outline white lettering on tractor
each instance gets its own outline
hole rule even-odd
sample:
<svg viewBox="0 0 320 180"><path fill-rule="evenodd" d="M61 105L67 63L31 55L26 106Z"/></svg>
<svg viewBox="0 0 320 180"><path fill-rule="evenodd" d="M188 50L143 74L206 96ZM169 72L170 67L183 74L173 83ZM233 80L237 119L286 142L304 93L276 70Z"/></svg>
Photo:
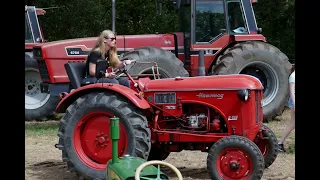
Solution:
<svg viewBox="0 0 320 180"><path fill-rule="evenodd" d="M75 55L79 55L81 53L78 51L70 51L70 54Z"/></svg>
<svg viewBox="0 0 320 180"><path fill-rule="evenodd" d="M200 94L196 95L197 97L202 98L212 98L223 99L224 95L225 94L210 94L198 93Z"/></svg>
<svg viewBox="0 0 320 180"><path fill-rule="evenodd" d="M165 109L176 109L176 106L165 106Z"/></svg>
<svg viewBox="0 0 320 180"><path fill-rule="evenodd" d="M228 116L228 120L237 120L238 118L238 116Z"/></svg>

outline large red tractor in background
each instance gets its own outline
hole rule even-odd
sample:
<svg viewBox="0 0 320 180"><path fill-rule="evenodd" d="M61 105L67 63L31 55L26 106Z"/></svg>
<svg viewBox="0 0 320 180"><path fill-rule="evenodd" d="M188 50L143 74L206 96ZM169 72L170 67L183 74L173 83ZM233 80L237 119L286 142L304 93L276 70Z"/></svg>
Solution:
<svg viewBox="0 0 320 180"><path fill-rule="evenodd" d="M37 63L33 56L33 47L38 44L45 42L40 26L39 27L38 15L43 15L47 12L43 9L32 6L25 6L25 120L42 120L51 116L54 115L56 105L57 105L59 100L58 97L47 93L41 92L40 87L41 79Z"/></svg>
<svg viewBox="0 0 320 180"><path fill-rule="evenodd" d="M127 58L136 60L142 62L149 61L153 61L158 64L160 73L162 78L194 76L205 75L248 74L256 77L261 81L264 88L264 98L262 102L264 115L264 119L269 120L277 115L281 115L288 98L288 78L291 67L288 57L277 48L267 43L265 38L261 33L261 29L257 25L252 5L255 0L172 0L173 4L179 11L179 31L174 33L160 34L128 35L117 35L117 44L119 56L123 59ZM41 44L34 47L34 55L37 59L42 80L41 87L42 92L46 92L56 96L62 92L68 92L73 89L63 66L68 62L81 62L85 60L88 52L94 45L97 37L91 37L89 38L84 38L65 40ZM152 72L150 64L145 63L134 67L128 71L132 74L148 74ZM204 50L204 61L199 61L199 54L200 50ZM173 52L168 54L167 51Z"/></svg>

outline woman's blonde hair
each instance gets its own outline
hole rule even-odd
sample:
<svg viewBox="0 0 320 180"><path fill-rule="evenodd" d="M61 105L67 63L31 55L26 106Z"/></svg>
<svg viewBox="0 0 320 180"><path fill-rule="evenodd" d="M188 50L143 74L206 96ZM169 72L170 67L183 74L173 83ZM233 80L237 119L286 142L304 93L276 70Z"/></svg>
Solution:
<svg viewBox="0 0 320 180"><path fill-rule="evenodd" d="M98 38L96 43L95 45L89 53L88 56L89 56L91 52L95 51L99 51L101 54L101 58L103 59L107 58L105 57L106 49L106 45L104 41L109 38L110 38L111 35L115 35L114 34L111 30L105 30L103 31L102 31ZM114 47L110 47L109 52L109 62L112 67L115 67L119 62L118 56L117 53L117 49L115 45ZM88 60L88 57L87 58Z"/></svg>

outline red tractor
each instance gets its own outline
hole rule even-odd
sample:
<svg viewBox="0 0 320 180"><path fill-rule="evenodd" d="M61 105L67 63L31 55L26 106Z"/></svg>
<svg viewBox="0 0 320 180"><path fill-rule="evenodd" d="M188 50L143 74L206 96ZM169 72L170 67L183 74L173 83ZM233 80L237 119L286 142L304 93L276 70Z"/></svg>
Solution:
<svg viewBox="0 0 320 180"><path fill-rule="evenodd" d="M201 75L249 74L256 77L261 81L264 88L264 98L262 102L264 110L264 119L269 120L277 115L281 115L288 99L288 77L290 72L291 66L286 55L282 53L279 49L267 43L265 37L261 34L261 29L257 27L252 5L253 0L172 0L180 15L179 32L163 34L125 35L117 35L117 46L119 55L121 59L128 58L133 58L140 62L151 61L157 62L160 72L162 78L172 78L178 76L185 77L190 76L197 76L199 71ZM69 92L72 88L66 72L63 66L68 62L83 62L87 56L88 51L94 46L97 37L92 37L50 42L34 47L35 56L37 56L40 73L42 78L41 91L55 95L64 92ZM142 64L129 70L129 74L148 74L152 70L150 64ZM204 62L199 62L199 51L204 49ZM173 53L166 53L170 51Z"/></svg>
<svg viewBox="0 0 320 180"><path fill-rule="evenodd" d="M38 66L36 61L33 57L33 47L38 44L44 43L44 39L38 20L38 15L44 15L46 10L32 6L25 6L25 120L41 120L48 117L54 115L56 105L57 105L59 100L57 94L56 96L47 93L41 92L40 87L41 79Z"/></svg>
<svg viewBox="0 0 320 180"><path fill-rule="evenodd" d="M85 62L79 63L67 63L65 67L72 85L75 89L68 93L62 93L62 100L58 103L57 113L65 113L60 122L58 135L60 140L56 147L62 150L62 160L67 163L69 168L85 179L105 179L106 164L112 157L112 150L109 127L111 117L119 117L120 125L120 137L118 143L118 155L122 157L126 154L150 160L165 160L171 152L179 152L183 150L200 150L208 153L207 162L207 168L211 179L232 179L236 180L261 179L265 167L270 166L276 159L278 152L277 138L271 130L263 124L263 86L258 79L250 75L227 75L188 77L181 77L160 79L159 68L153 61L149 64L154 71L150 77L142 77L147 75L129 75L125 69L118 72L119 76L124 73L130 78L131 88L115 84L97 83L81 86L82 76L85 69ZM141 66L146 63L137 62L129 67ZM102 64L97 64L97 69L101 69ZM170 52L164 51L164 54L170 56Z"/></svg>

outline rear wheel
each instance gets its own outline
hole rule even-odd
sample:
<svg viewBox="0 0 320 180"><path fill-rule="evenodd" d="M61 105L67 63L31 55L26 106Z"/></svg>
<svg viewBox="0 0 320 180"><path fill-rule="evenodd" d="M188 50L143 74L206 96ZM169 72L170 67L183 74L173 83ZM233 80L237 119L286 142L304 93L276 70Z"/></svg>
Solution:
<svg viewBox="0 0 320 180"><path fill-rule="evenodd" d="M240 136L232 135L223 138L216 142L211 148L208 154L207 161L207 169L209 173L211 179L218 180L254 180L261 179L263 174L264 166L264 161L263 156L260 151L258 147L253 142L246 138Z"/></svg>
<svg viewBox="0 0 320 180"><path fill-rule="evenodd" d="M134 50L121 55L121 59L134 59L141 63L134 64L133 66L128 67L128 73L131 74L152 74L152 66L156 65L155 64L145 63L146 62L156 62L158 66L159 70L160 75L161 73L161 78L173 78L178 76L183 77L187 77L190 75L189 74L184 67L184 65L181 60L177 58L174 54L166 50L160 48L152 47L142 47Z"/></svg>
<svg viewBox="0 0 320 180"><path fill-rule="evenodd" d="M37 64L30 53L26 53L25 56L25 120L45 120L54 116L55 114L55 109L59 101L59 100L58 96L53 96L49 94L41 92L40 87L41 79Z"/></svg>
<svg viewBox="0 0 320 180"><path fill-rule="evenodd" d="M62 159L67 163L70 170L75 172L81 177L88 179L105 179L106 175L106 164L112 157L112 149L110 133L110 118L115 116L119 117L120 131L120 137L118 141L118 153L119 157L128 154L131 156L136 156L145 159L149 158L148 157L151 146L151 132L147 125L147 119L141 114L140 110L133 105L121 95L109 92L94 92L79 98L72 104L68 108L65 114L60 121L58 136L59 136L59 145L57 146L62 152Z"/></svg>
<svg viewBox="0 0 320 180"><path fill-rule="evenodd" d="M212 70L212 75L239 74L246 74L254 76L260 80L264 88L264 98L262 102L264 114L264 119L267 121L273 119L276 115L281 115L287 102L289 94L289 86L288 79L291 69L291 65L286 55L282 53L279 49L269 44L261 42L242 42L226 50L223 55L218 58L216 66Z"/></svg>

